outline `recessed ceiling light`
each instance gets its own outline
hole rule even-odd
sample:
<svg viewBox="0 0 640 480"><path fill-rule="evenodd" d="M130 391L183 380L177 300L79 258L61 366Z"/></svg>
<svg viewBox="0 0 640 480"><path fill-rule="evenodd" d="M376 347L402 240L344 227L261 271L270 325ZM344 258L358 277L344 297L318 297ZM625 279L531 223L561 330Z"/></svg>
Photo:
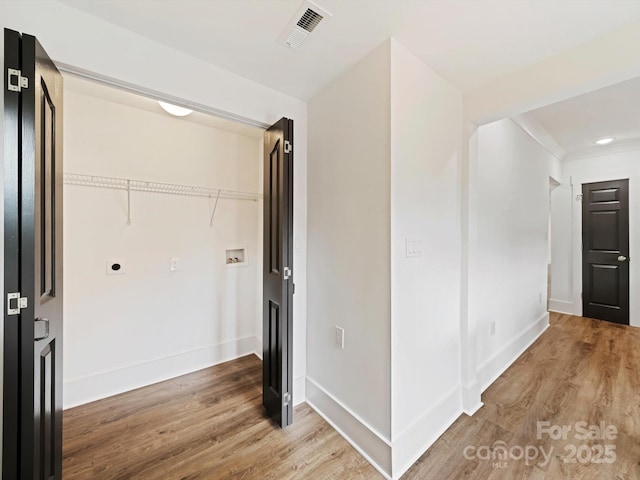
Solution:
<svg viewBox="0 0 640 480"><path fill-rule="evenodd" d="M160 106L167 112L172 115L180 117L186 116L192 113L193 110L178 106L161 101L159 101Z"/></svg>
<svg viewBox="0 0 640 480"><path fill-rule="evenodd" d="M614 137L605 137L607 138L602 138L598 140L597 139L594 143L598 145L606 145L614 141Z"/></svg>

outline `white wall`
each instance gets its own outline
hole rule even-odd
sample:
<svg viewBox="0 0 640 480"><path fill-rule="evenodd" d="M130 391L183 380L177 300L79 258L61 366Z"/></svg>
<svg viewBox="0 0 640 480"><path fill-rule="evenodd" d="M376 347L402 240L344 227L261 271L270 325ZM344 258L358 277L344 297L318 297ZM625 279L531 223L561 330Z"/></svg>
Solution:
<svg viewBox="0 0 640 480"><path fill-rule="evenodd" d="M566 225L560 231L554 231L552 238L553 255L552 272L552 306L554 310L580 315L582 314L582 303L580 295L582 291L581 236L582 227L581 202L577 200L577 195L582 192L582 184L603 181L622 179L629 179L630 251L630 325L640 327L640 296L634 294L640 287L640 264L633 259L640 258L640 209L636 200L640 195L640 149L619 150L614 145L611 149L603 148L601 154L573 155L563 162L563 184L554 193L552 200L552 220L554 225Z"/></svg>
<svg viewBox="0 0 640 480"><path fill-rule="evenodd" d="M262 203L221 199L211 228L208 221L213 202L207 199L148 193L132 193L132 225L126 226L126 192L66 185L64 207L65 344L64 355L64 401L67 408L210 366L210 365L262 350L256 318L262 296L257 287L262 268L258 241L258 227ZM150 100L155 112L105 99L103 86L93 95L65 88L64 171L71 172L259 193L262 137L232 133L168 115ZM225 248L246 247L250 265L231 268L225 266ZM123 261L124 275L106 275L105 265L111 258ZM180 270L170 273L170 257L180 257Z"/></svg>
<svg viewBox="0 0 640 480"><path fill-rule="evenodd" d="M400 476L461 413L460 388L460 330L461 258L460 160L462 121L462 95L399 43L392 40L391 71L391 281L392 303L392 411L393 477ZM422 256L406 258L406 239L417 239L421 244Z"/></svg>
<svg viewBox="0 0 640 480"><path fill-rule="evenodd" d="M55 60L169 95L227 111L267 123L273 123L283 116L293 119L295 124L294 143L295 158L294 189L294 233L296 244L294 256L296 292L294 299L294 404L304 400L306 360L306 180L307 123L305 102L291 97L167 47L55 1L33 2L0 2L0 17L4 26L36 35L52 57Z"/></svg>
<svg viewBox="0 0 640 480"><path fill-rule="evenodd" d="M484 391L548 325L548 314L546 310L548 251L547 233L549 222L549 198L550 154L509 118L478 128L478 147L470 206L475 226L471 242L470 321L476 331L477 345L476 363L478 380ZM491 335L491 322L495 322L495 334Z"/></svg>
<svg viewBox="0 0 640 480"><path fill-rule="evenodd" d="M369 431L363 434L379 438L384 444L389 442L391 431L390 380L391 357L390 352L390 149L390 44L385 43L317 94L309 103L309 201L308 244L309 274L307 369L307 400L323 411L322 402L331 396L337 403L334 408L341 408L359 420ZM335 325L345 329L345 349L337 348L335 341ZM385 470L391 465L387 454L387 459L376 459Z"/></svg>
<svg viewBox="0 0 640 480"><path fill-rule="evenodd" d="M462 119L462 95L393 39L379 47L313 98L309 105L310 130L309 171L309 286L308 401L356 446L387 478L399 478L461 412L460 379L461 208L460 161ZM423 255L407 259L404 242L408 237L421 242ZM345 327L345 350L335 347L334 326Z"/></svg>

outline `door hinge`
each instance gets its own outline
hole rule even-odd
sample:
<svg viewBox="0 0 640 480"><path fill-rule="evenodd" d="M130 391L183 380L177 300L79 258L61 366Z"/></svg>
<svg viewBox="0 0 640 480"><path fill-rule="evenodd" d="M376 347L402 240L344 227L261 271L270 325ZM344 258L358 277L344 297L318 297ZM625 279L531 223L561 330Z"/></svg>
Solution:
<svg viewBox="0 0 640 480"><path fill-rule="evenodd" d="M289 280L287 279L291 278L292 272L290 268L288 267L284 267L284 272L283 276L284 280Z"/></svg>
<svg viewBox="0 0 640 480"><path fill-rule="evenodd" d="M29 81L27 77L23 77L20 70L13 69L9 68L7 75L7 86L9 91L19 92L23 89L29 89Z"/></svg>
<svg viewBox="0 0 640 480"><path fill-rule="evenodd" d="M287 392L283 394L284 405L287 406L290 404L291 400L291 396L289 392Z"/></svg>
<svg viewBox="0 0 640 480"><path fill-rule="evenodd" d="M291 142L290 142L287 140L285 140L284 145L284 153L289 153L292 151L292 147Z"/></svg>
<svg viewBox="0 0 640 480"><path fill-rule="evenodd" d="M7 293L7 314L11 316L12 315L19 315L22 309L26 309L28 305L28 301L27 297L21 297L19 292Z"/></svg>

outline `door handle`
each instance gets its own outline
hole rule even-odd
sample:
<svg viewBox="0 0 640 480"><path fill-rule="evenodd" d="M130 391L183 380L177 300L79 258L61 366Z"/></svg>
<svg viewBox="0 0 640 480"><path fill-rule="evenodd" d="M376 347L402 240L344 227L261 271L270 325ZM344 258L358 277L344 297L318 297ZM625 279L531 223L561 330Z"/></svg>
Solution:
<svg viewBox="0 0 640 480"><path fill-rule="evenodd" d="M618 257L618 261L623 262L627 260L627 258L628 257L621 255Z"/></svg>
<svg viewBox="0 0 640 480"><path fill-rule="evenodd" d="M50 327L49 320L45 318L37 318L34 323L40 322L44 322L45 324L45 333L43 336L34 338L34 341L38 341L43 340L48 338L50 334Z"/></svg>

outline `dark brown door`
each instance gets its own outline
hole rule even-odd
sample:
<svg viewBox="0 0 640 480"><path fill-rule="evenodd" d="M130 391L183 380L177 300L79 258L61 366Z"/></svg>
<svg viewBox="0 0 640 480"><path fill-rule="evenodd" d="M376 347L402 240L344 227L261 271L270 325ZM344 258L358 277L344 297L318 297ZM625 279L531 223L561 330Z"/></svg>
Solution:
<svg viewBox="0 0 640 480"><path fill-rule="evenodd" d="M263 404L269 417L283 428L291 424L293 420L292 387L292 365L293 275L293 121L283 118L265 132L264 141L264 212L263 303Z"/></svg>
<svg viewBox="0 0 640 480"><path fill-rule="evenodd" d="M583 184L583 316L629 325L629 195L628 180Z"/></svg>
<svg viewBox="0 0 640 480"><path fill-rule="evenodd" d="M5 250L5 261L12 263L6 293L4 374L11 382L4 384L4 418L15 419L4 432L3 451L3 478L47 480L62 478L62 185L62 77L35 37L5 30L5 57L13 63L5 81L5 115L11 119L6 142L9 146L5 161L8 166L5 197L10 202L5 214L5 239L9 239L9 246Z"/></svg>

